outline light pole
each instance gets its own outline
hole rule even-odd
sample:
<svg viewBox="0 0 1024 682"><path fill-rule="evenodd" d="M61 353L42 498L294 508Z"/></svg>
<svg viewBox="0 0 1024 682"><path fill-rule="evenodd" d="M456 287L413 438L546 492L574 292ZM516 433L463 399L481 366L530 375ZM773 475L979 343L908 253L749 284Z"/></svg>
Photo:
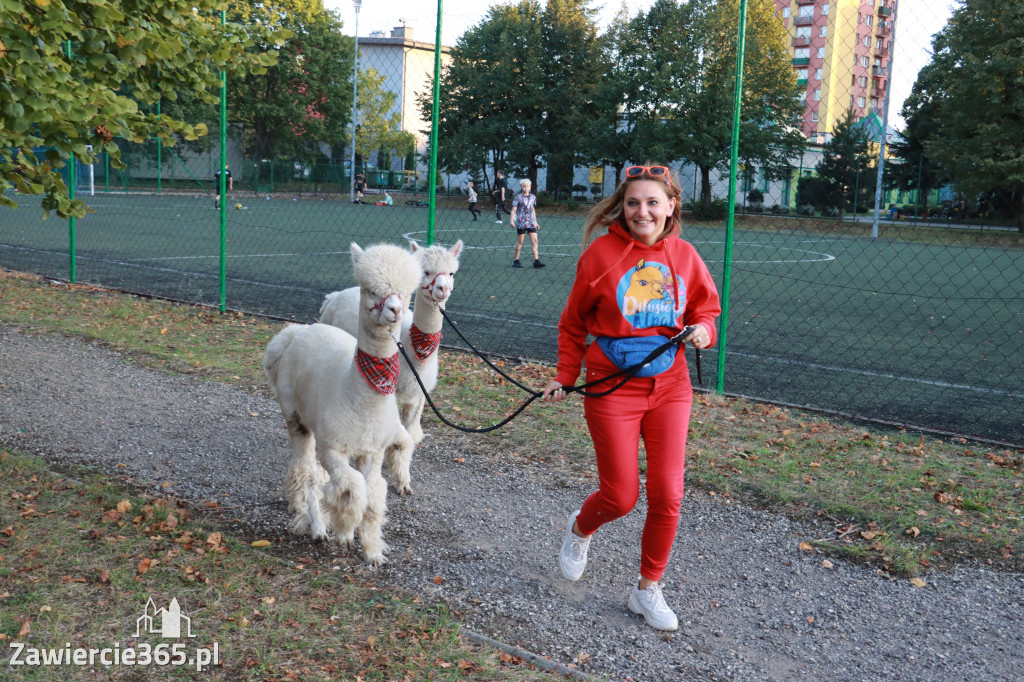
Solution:
<svg viewBox="0 0 1024 682"><path fill-rule="evenodd" d="M362 3L362 0L352 0L356 15L354 36L355 38L353 84L352 125L350 179L350 200L354 202L355 198L355 189L354 191L356 169L355 160L356 156L355 145L356 147L357 109L357 92L358 70L359 53L358 42L358 18Z"/></svg>

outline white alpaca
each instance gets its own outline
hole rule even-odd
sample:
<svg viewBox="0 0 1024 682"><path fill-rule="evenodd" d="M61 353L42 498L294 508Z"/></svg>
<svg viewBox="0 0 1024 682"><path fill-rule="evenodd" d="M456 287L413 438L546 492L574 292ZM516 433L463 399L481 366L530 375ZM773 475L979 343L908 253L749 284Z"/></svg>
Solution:
<svg viewBox="0 0 1024 682"><path fill-rule="evenodd" d="M423 275L412 312L406 311L402 324L402 343L428 393L436 387L438 375L437 349L440 342L442 323L441 307L451 296L463 243L460 239L450 250L438 245L423 249L415 242L411 242L412 252L421 259ZM420 422L425 403L425 396L409 368L404 356L400 356L401 368L396 396L402 422L417 446L424 437ZM358 321L359 288L354 287L328 294L321 307L320 322L338 327L352 333ZM410 463L411 453L406 458L403 451L393 448L386 453L386 463L400 494L411 493Z"/></svg>
<svg viewBox="0 0 1024 682"><path fill-rule="evenodd" d="M331 530L340 544L352 545L357 526L366 560L373 565L384 563L386 547L381 535L386 511L386 484L380 472L386 449L393 448L409 457L414 445L399 417L394 391L397 384L397 346L393 340L421 277L418 259L400 247L383 244L363 250L355 242L351 246L355 277L361 288L356 337L337 328L321 324L287 326L268 343L263 367L286 419L292 450L285 486L295 532L323 540Z"/></svg>

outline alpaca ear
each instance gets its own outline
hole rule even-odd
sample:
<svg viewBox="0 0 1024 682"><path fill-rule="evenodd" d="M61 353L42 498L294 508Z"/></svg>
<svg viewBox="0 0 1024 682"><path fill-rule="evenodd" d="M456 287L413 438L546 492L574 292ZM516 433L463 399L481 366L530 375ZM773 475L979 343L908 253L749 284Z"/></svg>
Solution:
<svg viewBox="0 0 1024 682"><path fill-rule="evenodd" d="M350 251L352 258L353 264L357 264L363 255L364 251L357 243L353 242L350 245Z"/></svg>
<svg viewBox="0 0 1024 682"><path fill-rule="evenodd" d="M411 251L414 253L418 252L423 247L420 247L418 243L414 240L409 240Z"/></svg>
<svg viewBox="0 0 1024 682"><path fill-rule="evenodd" d="M463 246L463 242L460 238L450 250L450 252L453 256L458 257L462 250Z"/></svg>

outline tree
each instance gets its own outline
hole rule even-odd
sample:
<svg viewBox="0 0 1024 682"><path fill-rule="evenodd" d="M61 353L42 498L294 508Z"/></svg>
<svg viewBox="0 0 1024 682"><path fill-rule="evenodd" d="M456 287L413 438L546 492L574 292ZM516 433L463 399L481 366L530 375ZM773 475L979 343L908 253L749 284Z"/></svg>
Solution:
<svg viewBox="0 0 1024 682"><path fill-rule="evenodd" d="M816 167L818 177L824 182L821 199L825 205L821 208L834 208L842 212L856 203L862 206L866 205L866 193L872 179L868 172L872 164L872 156L869 152L869 142L867 134L863 128L854 124L852 111L848 111L843 119L837 123L831 139L824 145L822 159ZM858 190L863 193L863 197L858 196Z"/></svg>
<svg viewBox="0 0 1024 682"><path fill-rule="evenodd" d="M210 100L222 69L232 75L259 71L273 64L276 57L269 48L285 39L288 33L269 26L233 23L221 27L217 0L139 0L130 3L119 0L66 0L62 2L0 3L0 25L4 26L0 51L0 183L0 204L16 208L17 204L5 191L12 187L25 194L42 194L45 215L54 210L59 217L82 216L89 210L83 202L70 199L59 170L73 158L91 164L103 150L109 153L113 166L123 167L114 137L123 137L139 143L155 137L172 146L178 136L193 138L205 134L207 127L151 111L158 100L174 101L178 92L193 92ZM259 42L267 47L242 59L244 49Z"/></svg>
<svg viewBox="0 0 1024 682"><path fill-rule="evenodd" d="M946 173L925 150L925 144L935 136L937 117L936 107L929 94L931 87L929 80L930 67L921 71L910 95L905 101L901 113L906 125L898 138L890 144L892 159L886 163L885 181L887 188L918 191L919 215L927 215L928 193L946 181Z"/></svg>
<svg viewBox="0 0 1024 682"><path fill-rule="evenodd" d="M230 14L233 19L248 25L265 25L289 30L293 35L278 50L277 64L263 72L228 80L229 122L241 124L243 146L246 154L255 159L279 159L308 161L321 154L320 144L333 145L344 143L351 122L353 55L353 39L341 34L342 24L336 12L324 9L322 0L281 0L271 3L250 0L231 4ZM265 49L266 45L253 45L254 50Z"/></svg>
<svg viewBox="0 0 1024 682"><path fill-rule="evenodd" d="M697 165L701 173L701 199L704 210L710 209L712 199L710 176L712 171L726 169L730 157L735 84L736 45L739 11L739 0L695 0L677 6L673 0L657 0L648 12L630 22L634 92L628 96L644 104L636 109L637 129L633 144L634 159L684 159ZM775 16L775 4L769 0L752 0L748 6L743 89L741 100L740 156L770 177L779 177L789 171L789 161L806 143L798 128L802 110L786 41L787 33Z"/></svg>
<svg viewBox="0 0 1024 682"><path fill-rule="evenodd" d="M925 152L938 163L961 192L975 193L992 191L1010 196L1017 228L1024 233L1024 136L1024 71L1021 67L1021 44L1024 40L1024 3L1001 0L961 0L947 26L933 38L933 61L919 74L922 94L934 108L934 131L923 144Z"/></svg>
<svg viewBox="0 0 1024 682"><path fill-rule="evenodd" d="M365 160L372 152L383 151L386 157L392 154L401 157L406 156L410 150L415 148L415 138L411 133L401 130L401 116L399 111L392 111L397 97L396 93L386 89L386 76L381 75L373 68L360 72L358 90L358 120L355 145L356 154ZM378 166L386 162L382 159L378 159Z"/></svg>

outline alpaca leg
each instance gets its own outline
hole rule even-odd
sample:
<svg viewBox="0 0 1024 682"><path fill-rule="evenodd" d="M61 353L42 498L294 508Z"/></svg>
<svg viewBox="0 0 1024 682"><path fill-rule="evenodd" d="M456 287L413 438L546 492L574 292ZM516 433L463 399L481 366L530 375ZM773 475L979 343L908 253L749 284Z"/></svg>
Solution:
<svg viewBox="0 0 1024 682"><path fill-rule="evenodd" d="M402 422L412 439L415 446L418 446L423 439L424 435L421 425L421 416L425 406L425 399L421 392L412 401L401 406L401 418Z"/></svg>
<svg viewBox="0 0 1024 682"><path fill-rule="evenodd" d="M349 465L348 458L336 449L323 447L318 442L317 455L321 464L328 472L330 480L323 488L324 493L323 504L331 517L331 526L336 535L337 542L351 547L354 542L354 533L365 512L367 504L367 488L365 479L361 473Z"/></svg>
<svg viewBox="0 0 1024 682"><path fill-rule="evenodd" d="M318 462L315 453L315 438L301 423L295 415L287 421L292 451L285 482L285 491L289 504L289 511L293 513L292 531L298 535L311 534L314 539L323 539L327 537L327 530L321 508L322 487L328 476Z"/></svg>
<svg viewBox="0 0 1024 682"><path fill-rule="evenodd" d="M411 456L415 446L411 437L405 427L399 427L399 432L394 442L387 447L385 457L389 473L393 480L396 491L401 495L412 494L410 471Z"/></svg>
<svg viewBox="0 0 1024 682"><path fill-rule="evenodd" d="M367 483L368 505L359 528L359 535L366 561L374 567L386 563L385 553L388 549L381 532L386 519L386 506L387 484L381 473L381 454L373 457L366 457L364 462L360 462L360 468Z"/></svg>

